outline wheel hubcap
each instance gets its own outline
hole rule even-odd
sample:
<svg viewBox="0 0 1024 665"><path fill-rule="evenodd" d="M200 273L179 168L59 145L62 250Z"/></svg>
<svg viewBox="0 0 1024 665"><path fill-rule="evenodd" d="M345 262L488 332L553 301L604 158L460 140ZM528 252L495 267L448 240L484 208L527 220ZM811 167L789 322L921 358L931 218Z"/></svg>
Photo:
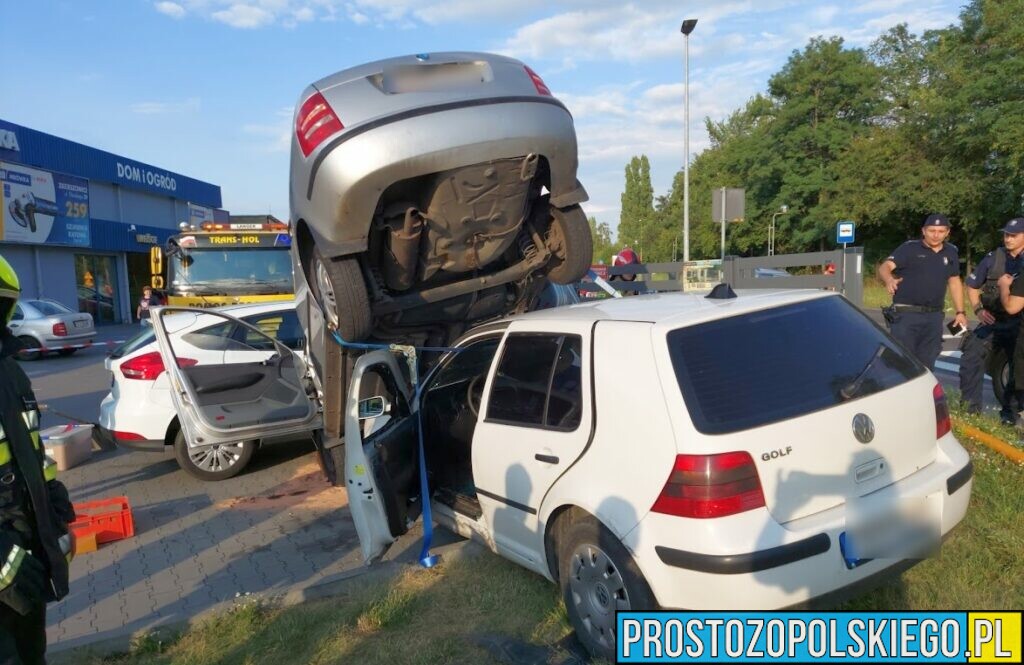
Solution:
<svg viewBox="0 0 1024 665"><path fill-rule="evenodd" d="M213 472L223 471L231 467L240 459L244 446L244 442L229 444L217 444L200 448L193 448L189 450L189 458L196 467L204 471Z"/></svg>
<svg viewBox="0 0 1024 665"><path fill-rule="evenodd" d="M595 545L585 544L575 548L571 560L569 586L570 599L588 634L595 642L610 649L615 643L615 611L630 610L630 599L620 572L605 552Z"/></svg>
<svg viewBox="0 0 1024 665"><path fill-rule="evenodd" d="M326 268L322 261L317 260L316 265L316 277L318 289L320 293L325 312L331 323L337 325L338 322L336 298L332 284Z"/></svg>

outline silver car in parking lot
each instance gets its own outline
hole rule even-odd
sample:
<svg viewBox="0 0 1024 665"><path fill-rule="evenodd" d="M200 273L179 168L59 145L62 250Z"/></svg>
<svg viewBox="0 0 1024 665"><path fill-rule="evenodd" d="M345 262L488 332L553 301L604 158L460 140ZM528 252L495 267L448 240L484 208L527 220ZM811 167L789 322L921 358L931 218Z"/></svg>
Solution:
<svg viewBox="0 0 1024 665"><path fill-rule="evenodd" d="M324 402L326 431L340 436L342 405L354 352L335 348L328 331L333 328L346 341L376 340L430 346L446 346L473 324L532 309L547 281L569 285L588 271L593 250L589 225L579 204L589 197L577 178L577 144L572 115L531 68L516 59L486 53L431 53L392 58L344 70L306 87L296 106L291 152L290 195L297 310L310 342L309 353Z"/></svg>
<svg viewBox="0 0 1024 665"><path fill-rule="evenodd" d="M19 300L16 306L9 326L15 336L28 347L20 355L20 359L33 360L38 359L42 354L40 347L58 352L61 356L72 355L77 349L64 347L80 345L91 341L96 335L92 316L87 313L77 312L57 301L46 299L37 300Z"/></svg>

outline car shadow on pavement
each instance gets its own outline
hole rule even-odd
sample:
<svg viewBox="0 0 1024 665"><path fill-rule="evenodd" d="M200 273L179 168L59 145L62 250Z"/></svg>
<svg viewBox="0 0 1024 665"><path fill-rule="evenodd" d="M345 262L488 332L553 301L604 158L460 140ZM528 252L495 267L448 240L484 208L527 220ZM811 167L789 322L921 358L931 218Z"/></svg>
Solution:
<svg viewBox="0 0 1024 665"><path fill-rule="evenodd" d="M154 455L155 463L112 477L90 483L68 487L73 501L87 500L91 498L109 493L111 490L120 491L130 483L147 481L156 479L179 470L178 464L173 458L167 459ZM129 454L147 454L128 451L117 451L112 454L103 452L95 453L92 458L87 464L94 464L108 462L120 455Z"/></svg>
<svg viewBox="0 0 1024 665"><path fill-rule="evenodd" d="M248 466L240 474L254 473L306 455L316 450L311 438L301 437L285 441L274 441L261 445L254 454Z"/></svg>

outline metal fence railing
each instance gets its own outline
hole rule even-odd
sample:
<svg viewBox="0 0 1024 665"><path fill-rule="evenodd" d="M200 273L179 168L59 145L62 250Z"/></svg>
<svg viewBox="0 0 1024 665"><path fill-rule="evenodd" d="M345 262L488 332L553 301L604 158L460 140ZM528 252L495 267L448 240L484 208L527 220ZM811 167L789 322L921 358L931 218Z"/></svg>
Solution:
<svg viewBox="0 0 1024 665"><path fill-rule="evenodd" d="M615 267L603 267L598 274L618 291L626 293L697 292L708 291L716 284L725 282L735 289L828 289L841 292L858 307L863 305L863 247L854 247L821 252L755 257L740 257L728 256L723 260L638 264ZM580 284L580 291L588 293L604 293L603 289L592 281L586 280ZM829 264L836 266L833 274L827 274L824 269ZM623 279L630 276L636 277L631 282Z"/></svg>

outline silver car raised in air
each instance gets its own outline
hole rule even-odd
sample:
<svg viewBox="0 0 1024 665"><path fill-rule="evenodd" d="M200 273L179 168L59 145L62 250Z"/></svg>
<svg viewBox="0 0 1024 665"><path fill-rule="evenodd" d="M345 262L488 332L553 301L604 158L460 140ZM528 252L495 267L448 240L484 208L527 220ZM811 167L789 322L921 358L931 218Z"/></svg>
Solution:
<svg viewBox="0 0 1024 665"><path fill-rule="evenodd" d="M437 346L450 343L472 324L531 309L547 280L564 285L581 279L591 263L592 242L588 224L579 204L588 198L577 178L577 145L572 117L535 72L518 60L484 53L432 53L388 59L344 70L308 86L297 102L291 155L290 198L298 314L310 339L310 356L324 401L325 429L329 436L341 435L341 412L353 355L330 342L328 329L333 328L348 342L370 339Z"/></svg>

